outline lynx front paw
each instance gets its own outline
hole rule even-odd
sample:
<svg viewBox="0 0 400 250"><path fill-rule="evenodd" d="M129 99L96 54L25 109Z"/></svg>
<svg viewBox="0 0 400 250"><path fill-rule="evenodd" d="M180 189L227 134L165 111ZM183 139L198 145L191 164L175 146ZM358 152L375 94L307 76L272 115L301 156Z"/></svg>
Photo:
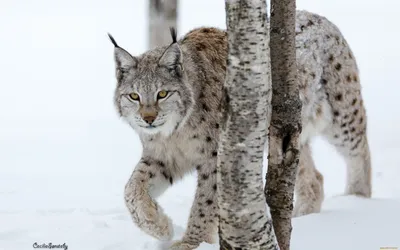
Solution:
<svg viewBox="0 0 400 250"><path fill-rule="evenodd" d="M173 228L171 220L164 214L161 207L160 207L150 199L149 201L136 201L136 203L141 205L126 204L130 207L134 207L131 211L133 220L138 227L148 234L162 241L167 241L172 239L173 235Z"/></svg>
<svg viewBox="0 0 400 250"><path fill-rule="evenodd" d="M169 249L170 250L191 250L196 249L199 245L201 243L190 243L183 240L181 241L177 241L170 246Z"/></svg>
<svg viewBox="0 0 400 250"><path fill-rule="evenodd" d="M203 235L203 237L198 233L194 234L188 234L192 236L185 235L182 240L177 241L170 246L169 250L189 250L196 249L201 243L206 242L204 243L214 244L216 241L215 236L216 238L216 234L211 233L207 236Z"/></svg>

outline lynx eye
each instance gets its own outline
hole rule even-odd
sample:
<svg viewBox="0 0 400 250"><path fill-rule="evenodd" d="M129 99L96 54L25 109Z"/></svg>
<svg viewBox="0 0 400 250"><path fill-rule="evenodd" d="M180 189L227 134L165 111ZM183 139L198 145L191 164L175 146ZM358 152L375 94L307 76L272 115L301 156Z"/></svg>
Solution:
<svg viewBox="0 0 400 250"><path fill-rule="evenodd" d="M159 91L157 97L157 99L162 99L166 97L168 93L167 91L163 90L161 91Z"/></svg>
<svg viewBox="0 0 400 250"><path fill-rule="evenodd" d="M129 95L129 96L132 100L137 101L139 101L140 98L138 94L136 93L132 93L130 94Z"/></svg>

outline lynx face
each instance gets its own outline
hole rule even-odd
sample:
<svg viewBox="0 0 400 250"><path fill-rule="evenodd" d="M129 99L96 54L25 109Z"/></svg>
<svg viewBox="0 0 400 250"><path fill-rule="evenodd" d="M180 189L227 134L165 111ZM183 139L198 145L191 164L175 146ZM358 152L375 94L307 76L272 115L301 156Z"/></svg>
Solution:
<svg viewBox="0 0 400 250"><path fill-rule="evenodd" d="M174 43L166 48L160 48L146 53L138 57L134 57L114 43L115 47L115 53L116 73L118 84L115 94L115 104L120 114L130 125L134 129L139 133L155 134L160 133L166 136L170 135L174 131L184 125L186 119L190 114L193 107L193 94L186 83L186 76L183 69L182 56L178 43Z"/></svg>

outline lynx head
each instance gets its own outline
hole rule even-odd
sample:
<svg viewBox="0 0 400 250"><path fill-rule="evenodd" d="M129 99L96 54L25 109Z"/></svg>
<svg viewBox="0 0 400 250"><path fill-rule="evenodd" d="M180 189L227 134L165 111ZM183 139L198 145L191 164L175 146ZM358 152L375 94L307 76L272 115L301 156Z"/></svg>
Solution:
<svg viewBox="0 0 400 250"><path fill-rule="evenodd" d="M119 47L111 35L108 35L115 47L114 52L116 71L117 85L114 98L116 107L120 115L139 133L155 134L160 133L166 136L183 126L194 105L193 94L188 84L183 62L184 58L179 44L176 39L176 34L175 30L171 28L172 42L169 46L160 47L149 51L137 57L133 56L121 47Z"/></svg>

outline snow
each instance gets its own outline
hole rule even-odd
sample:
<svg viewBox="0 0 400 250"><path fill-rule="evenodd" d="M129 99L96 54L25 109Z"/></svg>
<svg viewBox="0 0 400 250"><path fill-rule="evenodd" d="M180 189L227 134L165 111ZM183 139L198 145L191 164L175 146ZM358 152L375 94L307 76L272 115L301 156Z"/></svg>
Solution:
<svg viewBox="0 0 400 250"><path fill-rule="evenodd" d="M161 244L134 226L124 205L123 196L124 186L141 154L141 146L137 135L117 117L113 104L114 76L113 49L106 32L111 33L119 44L135 55L146 50L147 0L117 0L113 1L95 0L79 1L23 0L17 1L3 0L0 9L0 29L2 36L0 54L0 250L13 250L32 249L34 243L68 244L68 249L123 250L159 249ZM340 27L358 60L369 122L368 129L373 165L373 198L369 200L341 195L344 189L346 168L343 161L334 150L321 139L316 139L313 145L316 164L325 177L325 199L321 213L295 218L293 223L292 250L304 249L347 250L354 249L375 250L381 247L400 247L400 215L400 185L399 134L400 119L397 108L400 104L397 72L400 55L398 29L400 4L395 0L374 1L370 0L319 0L297 0L297 6L326 16ZM225 27L224 1L203 0L199 1L181 1L178 33L182 34L197 26L210 26ZM174 221L176 239L183 235L195 189L195 176L191 175L179 182L160 198L160 203ZM202 244L199 249L219 249L216 245Z"/></svg>

